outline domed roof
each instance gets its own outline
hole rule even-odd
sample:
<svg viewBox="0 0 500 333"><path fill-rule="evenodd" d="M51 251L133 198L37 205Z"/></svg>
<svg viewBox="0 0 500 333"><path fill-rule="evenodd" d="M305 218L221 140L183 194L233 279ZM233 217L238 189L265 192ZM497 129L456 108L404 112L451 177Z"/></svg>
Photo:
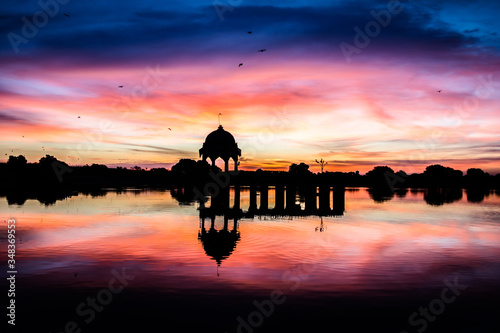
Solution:
<svg viewBox="0 0 500 333"><path fill-rule="evenodd" d="M221 146L228 145L232 146L236 143L234 138L232 134L223 129L223 128L220 124L218 128L218 129L212 132L207 136L205 141L205 145L212 145Z"/></svg>
<svg viewBox="0 0 500 333"><path fill-rule="evenodd" d="M218 129L208 134L202 147L200 150L200 156L203 155L212 159L220 157L224 159L231 157L236 158L237 156L241 156L241 151L238 146L232 134L225 130L219 125Z"/></svg>
<svg viewBox="0 0 500 333"><path fill-rule="evenodd" d="M217 262L218 265L220 265L224 259L228 258L232 253L240 239L240 233L234 230L230 231L224 229L218 231L214 229L210 229L207 233L204 229L199 233L198 237L202 244L207 255Z"/></svg>

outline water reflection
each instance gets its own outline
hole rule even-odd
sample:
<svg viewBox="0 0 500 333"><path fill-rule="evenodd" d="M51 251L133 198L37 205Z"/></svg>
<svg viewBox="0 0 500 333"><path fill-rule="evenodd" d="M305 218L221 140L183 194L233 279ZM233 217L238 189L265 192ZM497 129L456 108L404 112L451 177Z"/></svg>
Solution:
<svg viewBox="0 0 500 333"><path fill-rule="evenodd" d="M63 200L70 197L76 193L69 191L53 191L49 190L45 191L38 191L28 192L20 190L16 190L5 193L1 193L0 196L5 196L9 205L24 205L27 200L37 200L45 206L49 206L55 204L59 200Z"/></svg>
<svg viewBox="0 0 500 333"><path fill-rule="evenodd" d="M95 198L105 196L108 191L107 189L93 188L92 189L80 191L75 191L67 189L52 189L26 190L17 189L7 191L9 192L0 191L0 197L6 197L7 201L9 205L24 205L27 200L38 200L42 204L46 206L54 205L57 201L61 201L79 194L89 195Z"/></svg>
<svg viewBox="0 0 500 333"><path fill-rule="evenodd" d="M471 188L466 190L467 200L468 202L475 203L480 203L490 194L490 190L489 189L475 188Z"/></svg>
<svg viewBox="0 0 500 333"><path fill-rule="evenodd" d="M402 198L406 197L407 193L408 193L408 189L406 188L396 188L395 190L395 194L398 198Z"/></svg>
<svg viewBox="0 0 500 333"><path fill-rule="evenodd" d="M315 227L315 231L323 232L326 231L326 227L324 225L323 218L321 215L320 219L321 223L320 221L320 226Z"/></svg>
<svg viewBox="0 0 500 333"><path fill-rule="evenodd" d="M202 209L213 214L225 215L229 212L240 217L252 218L255 216L269 216L273 217L288 216L309 216L313 215L322 216L340 216L344 215L345 209L345 190L342 186L338 188L326 186L325 187L303 186L299 187L291 186L268 186L266 185L243 187L236 185L216 192L215 194L198 201ZM174 193L185 193L189 190L183 189L174 189ZM179 198L178 194L173 194L174 198L186 200L186 198Z"/></svg>
<svg viewBox="0 0 500 333"><path fill-rule="evenodd" d="M198 238L202 244L206 254L211 258L216 261L218 267L221 265L222 261L230 256L236 247L237 243L240 239L240 234L237 229L238 227L238 218L233 218L233 225L231 230L228 229L229 220L225 215L223 227L217 231L215 224L216 217L212 215L210 226L207 232L205 225L205 217L201 217L200 230L198 234ZM217 274L219 277L219 273L217 269Z"/></svg>
<svg viewBox="0 0 500 333"><path fill-rule="evenodd" d="M75 316L74 308L89 296L93 297L111 278L109 272L127 267L137 277L112 305L135 313L139 317L150 316L151 324L163 316L168 303L169 319L190 324L196 318L203 318L208 326L218 325L218 331L236 332L237 318L249 313L255 299L262 303L276 289L282 290L288 299L277 316L265 319L282 325L299 313L309 321L318 320L316 310L333 313L331 305L337 302L339 310L350 303L351 320L372 314L380 305L397 307L404 301L407 307L396 314L404 325L391 331L404 330L409 314L439 295L443 287L443 279L457 276L469 286L460 305L473 307L465 295L473 295L474 300L483 301L497 289L500 276L500 234L499 217L500 197L484 194L483 205L467 199L474 192L467 192L467 198L448 192L410 191L404 197L396 194L388 202L374 203L373 192L362 189L305 188L255 185L251 187L232 187L227 191L196 201L192 189L173 188L166 191L109 191L104 195L74 195L47 207L28 199L22 206L8 205L7 200L0 200L0 209L19 219L19 263L23 269L20 286L19 302L26 306L36 300L31 310L40 317L45 331L61 331L67 321ZM39 309L39 304L50 299L71 311L66 317L51 309ZM111 311L106 310L98 317L113 324ZM29 312L20 309L22 318L29 318ZM381 311L381 321L390 322Z"/></svg>
<svg viewBox="0 0 500 333"><path fill-rule="evenodd" d="M192 205L195 201L195 194L192 187L174 187L170 189L170 193L172 197L178 201L180 205Z"/></svg>
<svg viewBox="0 0 500 333"><path fill-rule="evenodd" d="M282 218L286 216L290 218L316 215L320 217L321 223L320 227L315 227L315 231L323 232L327 229L323 224L323 216L332 216L339 217L344 215L345 209L345 191L343 187L338 188L326 187L312 187L276 186L270 187L266 185L245 187L235 186L221 189L210 196L198 201L199 206L200 228L198 235L206 254L220 266L223 260L228 258L234 250L240 238L240 234L238 230L238 221L242 219L252 219L256 217ZM179 201L180 206L192 203L195 197L195 191L184 188L176 188L171 190L172 197ZM223 227L216 228L216 221L220 216L223 221ZM210 220L210 226L207 231L205 224L206 219ZM232 221L232 228L229 230L229 221Z"/></svg>
<svg viewBox="0 0 500 333"><path fill-rule="evenodd" d="M373 201L377 203L382 203L391 200L394 196L394 192L388 189L375 188L371 188L366 190L368 191L368 192Z"/></svg>
<svg viewBox="0 0 500 333"><path fill-rule="evenodd" d="M430 205L438 206L440 205L452 203L461 199L463 194L463 190L459 188L428 188L424 193L424 200Z"/></svg>
<svg viewBox="0 0 500 333"><path fill-rule="evenodd" d="M480 203L491 194L500 195L500 190L492 190L480 188L469 188L464 190L459 188L396 188L392 190L384 188L349 188L325 186L262 185L241 187L236 185L216 192L222 198L227 197L229 191L234 198L246 193L251 205L249 211L259 214L302 216L314 215L323 216L340 216L344 214L345 204L344 200L345 192L367 191L371 199L376 203L382 203L390 201L395 197L401 199L405 198L409 193L414 196L424 192L423 198L428 205L438 206L455 202L461 200L465 191L467 201L473 203ZM27 200L36 200L46 206L54 205L58 201L62 201L80 194L88 195L94 198L106 196L107 192L123 193L133 191L137 195L144 191L152 190L145 188L94 188L80 191L66 190L26 191L18 190L0 191L0 197L6 197L8 205L23 206ZM200 201L200 191L193 187L174 186L167 189L153 189L157 191L168 190L173 198L181 205L191 206ZM203 202L209 201L210 197L203 197Z"/></svg>

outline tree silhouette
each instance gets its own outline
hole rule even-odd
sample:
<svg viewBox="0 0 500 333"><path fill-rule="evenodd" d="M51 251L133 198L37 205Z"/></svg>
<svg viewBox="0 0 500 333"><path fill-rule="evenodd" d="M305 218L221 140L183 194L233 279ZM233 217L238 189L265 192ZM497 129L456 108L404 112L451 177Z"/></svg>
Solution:
<svg viewBox="0 0 500 333"><path fill-rule="evenodd" d="M181 159L178 163L172 166L171 171L177 174L192 175L201 174L207 174L211 170L211 166L208 162L201 160L197 161L190 159ZM219 167L217 171L221 171Z"/></svg>
<svg viewBox="0 0 500 333"><path fill-rule="evenodd" d="M466 173L467 176L470 177L475 178L479 178L483 177L487 175L484 171L478 168L469 168Z"/></svg>
<svg viewBox="0 0 500 333"><path fill-rule="evenodd" d="M25 157L22 155L18 155L17 157L10 155L7 164L9 167L19 169L17 168L22 168L27 165L27 161Z"/></svg>
<svg viewBox="0 0 500 333"><path fill-rule="evenodd" d="M493 185L493 179L489 174L478 168L471 168L467 170L465 178L465 185L469 190L474 189L488 187L489 185ZM474 197L475 191L468 191L468 199ZM478 194L478 199L482 194ZM478 202L477 200L474 202Z"/></svg>
<svg viewBox="0 0 500 333"><path fill-rule="evenodd" d="M366 173L366 176L370 178L371 177L375 178L384 177L384 174L387 172L394 173L393 169L387 166L375 166L373 169Z"/></svg>
<svg viewBox="0 0 500 333"><path fill-rule="evenodd" d="M309 165L308 165L304 163L296 164L294 163L289 166L289 173L294 174L306 174L310 173L309 169Z"/></svg>
<svg viewBox="0 0 500 333"><path fill-rule="evenodd" d="M393 192L393 187L390 182L389 175L394 175L393 169L387 166L375 166L373 169L366 173L366 176L369 186L373 188L377 188L381 190Z"/></svg>
<svg viewBox="0 0 500 333"><path fill-rule="evenodd" d="M196 161L191 159L180 159L179 162L172 166L171 170L173 178L176 183L198 183L207 178L211 171L217 173L221 171L217 166L213 167L206 161L200 160Z"/></svg>
<svg viewBox="0 0 500 333"><path fill-rule="evenodd" d="M321 169L321 173L323 173L324 166L328 164L328 162L327 162L322 159L321 158L319 162L316 158L315 162L319 164L320 164Z"/></svg>
<svg viewBox="0 0 500 333"><path fill-rule="evenodd" d="M109 168L105 165L101 164L95 164L95 163L91 165L90 168L94 170L106 170Z"/></svg>
<svg viewBox="0 0 500 333"><path fill-rule="evenodd" d="M55 157L50 155L46 155L45 157L40 158L39 162L40 166L45 167L49 167L51 166L53 162L60 162Z"/></svg>
<svg viewBox="0 0 500 333"><path fill-rule="evenodd" d="M437 165L433 165L427 166L423 174L424 177L427 181L427 186L438 186L436 187L445 186L458 186L463 175L462 171L436 164Z"/></svg>

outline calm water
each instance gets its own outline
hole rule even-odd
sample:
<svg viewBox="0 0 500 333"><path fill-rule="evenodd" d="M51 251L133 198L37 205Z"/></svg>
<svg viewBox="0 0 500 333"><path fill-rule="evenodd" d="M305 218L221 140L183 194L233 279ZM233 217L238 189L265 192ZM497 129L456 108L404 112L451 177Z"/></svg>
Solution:
<svg viewBox="0 0 500 333"><path fill-rule="evenodd" d="M374 202L366 189L345 191L345 213L341 216L259 216L237 219L216 216L213 225L210 218L201 219L198 204L180 205L168 191L109 191L103 196L95 197L79 194L48 207L29 199L24 205L8 205L4 197L0 201L2 220L2 251L6 252L7 219L16 218L17 241L17 323L40 331L64 332L66 326L84 332L111 331L146 331L158 326L158 331L171 331L174 324L183 325L183 331L246 332L319 330L327 324L325 331L351 332L363 328L371 332L436 331L498 332L498 316L500 305L500 196L490 193L480 202L469 202L465 192L451 203L433 205L426 203L424 191L412 191L383 202ZM241 193L241 206L244 212L249 205L249 192L244 189ZM420 313L409 320L412 313L429 306L433 307L428 319ZM457 295L443 290L454 283L459 286ZM99 302L94 309L87 303L90 296ZM269 194L269 207L274 207L274 195L272 190Z"/></svg>

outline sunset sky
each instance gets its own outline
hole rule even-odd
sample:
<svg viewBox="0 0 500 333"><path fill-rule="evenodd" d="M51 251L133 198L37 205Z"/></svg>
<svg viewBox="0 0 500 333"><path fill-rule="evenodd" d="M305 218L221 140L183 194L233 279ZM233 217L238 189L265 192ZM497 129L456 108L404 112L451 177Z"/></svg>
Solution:
<svg viewBox="0 0 500 333"><path fill-rule="evenodd" d="M308 163L314 172L320 171L314 160L322 158L327 161L326 171L367 171L380 164L410 173L423 171L425 166L437 163L466 171L469 167L478 167L493 174L500 173L500 1L374 1L236 0L180 1L79 1L75 0L9 1L2 2L0 32L0 162L5 162L9 155L23 155L32 163L49 154L71 165L100 164L115 166L169 167L181 158L197 159L205 136L218 127L218 113L225 129L232 133L242 151L240 169L286 170L291 163Z"/></svg>

